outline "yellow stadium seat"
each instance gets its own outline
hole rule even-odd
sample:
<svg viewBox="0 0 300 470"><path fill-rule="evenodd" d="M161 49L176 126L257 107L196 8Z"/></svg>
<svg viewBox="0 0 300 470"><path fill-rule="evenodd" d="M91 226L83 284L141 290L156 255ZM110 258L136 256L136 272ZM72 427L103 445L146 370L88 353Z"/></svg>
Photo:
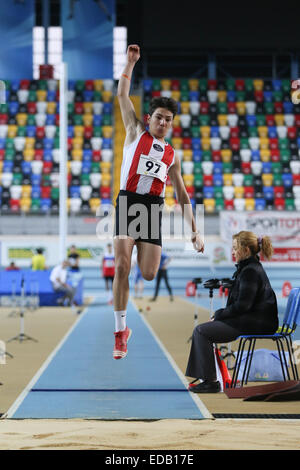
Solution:
<svg viewBox="0 0 300 470"><path fill-rule="evenodd" d="M172 137L172 145L174 149L180 149L182 148L183 140L181 137Z"/></svg>
<svg viewBox="0 0 300 470"><path fill-rule="evenodd" d="M103 174L101 180L101 186L110 186L111 184L112 175L110 174Z"/></svg>
<svg viewBox="0 0 300 470"><path fill-rule="evenodd" d="M260 138L260 148L261 150L266 149L270 148L269 147L269 138Z"/></svg>
<svg viewBox="0 0 300 470"><path fill-rule="evenodd" d="M83 104L84 114L93 114L93 104L90 102L84 102Z"/></svg>
<svg viewBox="0 0 300 470"><path fill-rule="evenodd" d="M236 106L237 114L240 115L245 115L246 113L246 106L245 102L239 101L241 102L236 102Z"/></svg>
<svg viewBox="0 0 300 470"><path fill-rule="evenodd" d="M190 103L186 101L182 101L181 104L181 114L189 114L190 110Z"/></svg>
<svg viewBox="0 0 300 470"><path fill-rule="evenodd" d="M17 115L16 113L16 117L17 125L20 126L26 126L27 122L28 115L25 113L18 113Z"/></svg>
<svg viewBox="0 0 300 470"><path fill-rule="evenodd" d="M204 204L204 208L205 212L214 212L215 210L215 205L216 203L215 199L211 198L204 198L203 202Z"/></svg>
<svg viewBox="0 0 300 470"><path fill-rule="evenodd" d="M114 127L106 125L108 126L103 126L102 129L102 134L104 138L112 138L113 132L113 128Z"/></svg>
<svg viewBox="0 0 300 470"><path fill-rule="evenodd" d="M210 137L210 134L211 130L210 126L200 126L200 133L202 138L209 137Z"/></svg>
<svg viewBox="0 0 300 470"><path fill-rule="evenodd" d="M102 93L102 98L103 102L111 102L112 100L112 91L108 90L103 90Z"/></svg>
<svg viewBox="0 0 300 470"><path fill-rule="evenodd" d="M193 186L194 182L194 175L192 174L184 174L182 175L184 183L186 187Z"/></svg>
<svg viewBox="0 0 300 470"><path fill-rule="evenodd" d="M165 198L165 206L166 210L172 210L170 209L174 208L175 204L175 198L171 197L172 198Z"/></svg>
<svg viewBox="0 0 300 470"><path fill-rule="evenodd" d="M198 79L189 79L188 82L190 90L191 91L198 91L199 87L199 83Z"/></svg>
<svg viewBox="0 0 300 470"><path fill-rule="evenodd" d="M94 90L97 91L102 91L103 89L103 80L97 79L98 80L94 80Z"/></svg>
<svg viewBox="0 0 300 470"><path fill-rule="evenodd" d="M264 86L264 81L261 79L255 79L254 78L253 83L254 90L258 91L262 91Z"/></svg>
<svg viewBox="0 0 300 470"><path fill-rule="evenodd" d="M231 173L225 173L227 174L223 174L223 182L225 186L232 186L233 184L233 178Z"/></svg>
<svg viewBox="0 0 300 470"><path fill-rule="evenodd" d="M25 140L25 149L34 149L35 143L35 138L33 137L26 137Z"/></svg>
<svg viewBox="0 0 300 470"><path fill-rule="evenodd" d="M268 126L258 126L257 129L259 137L264 138L268 137Z"/></svg>
<svg viewBox="0 0 300 470"><path fill-rule="evenodd" d="M245 209L248 211L253 211L255 208L255 202L254 198L245 198Z"/></svg>
<svg viewBox="0 0 300 470"><path fill-rule="evenodd" d="M101 173L104 174L110 174L111 172L111 162L100 162Z"/></svg>
<svg viewBox="0 0 300 470"><path fill-rule="evenodd" d="M56 112L57 105L56 102L48 102L47 105L47 114L55 114Z"/></svg>
<svg viewBox="0 0 300 470"><path fill-rule="evenodd" d="M227 98L227 91L225 90L218 90L218 101L221 102L226 102Z"/></svg>
<svg viewBox="0 0 300 470"><path fill-rule="evenodd" d="M171 80L169 79L162 79L161 82L161 86L162 90L168 90L166 91L170 90L171 86Z"/></svg>
<svg viewBox="0 0 300 470"><path fill-rule="evenodd" d="M228 163L231 162L232 156L232 150L230 149L221 149L221 156L222 160L224 163Z"/></svg>
<svg viewBox="0 0 300 470"><path fill-rule="evenodd" d="M217 117L218 121L220 126L226 126L227 124L228 118L226 114L219 114Z"/></svg>
<svg viewBox="0 0 300 470"><path fill-rule="evenodd" d="M180 125L180 115L178 114L174 117L173 122L173 126L176 127L180 127L181 123Z"/></svg>
<svg viewBox="0 0 300 470"><path fill-rule="evenodd" d="M18 126L16 125L8 125L7 133L7 137L9 138L13 138L16 137L18 129Z"/></svg>
<svg viewBox="0 0 300 470"><path fill-rule="evenodd" d="M37 101L46 102L47 100L47 90L38 90L36 91Z"/></svg>
<svg viewBox="0 0 300 470"><path fill-rule="evenodd" d="M24 149L23 153L24 161L32 161L34 158L34 153L35 153L33 148L26 148L28 149Z"/></svg>
<svg viewBox="0 0 300 470"><path fill-rule="evenodd" d="M271 151L268 149L261 149L260 151L261 161L264 162L269 162L271 158Z"/></svg>
<svg viewBox="0 0 300 470"><path fill-rule="evenodd" d="M234 197L240 199L238 198L243 198L244 196L244 187L242 186L235 186L234 189Z"/></svg>
<svg viewBox="0 0 300 470"><path fill-rule="evenodd" d="M32 186L30 185L23 185L22 188L22 198L30 198L31 196Z"/></svg>
<svg viewBox="0 0 300 470"><path fill-rule="evenodd" d="M178 90L172 90L171 93L171 97L176 101L180 101L181 92Z"/></svg>
<svg viewBox="0 0 300 470"><path fill-rule="evenodd" d="M2 173L3 165L3 161L0 161L0 175Z"/></svg>
<svg viewBox="0 0 300 470"><path fill-rule="evenodd" d="M80 136L81 137L74 137L72 140L72 148L75 149L82 149L83 147L84 138Z"/></svg>
<svg viewBox="0 0 300 470"><path fill-rule="evenodd" d="M284 115L282 114L276 114L274 115L274 119L275 121L277 126L281 126L285 125L284 120Z"/></svg>
<svg viewBox="0 0 300 470"><path fill-rule="evenodd" d="M202 150L210 150L211 147L210 138L205 137L203 138L202 138L201 142L202 146Z"/></svg>
<svg viewBox="0 0 300 470"><path fill-rule="evenodd" d="M77 125L75 126L74 127L74 137L83 137L84 135L84 126L81 126Z"/></svg>
<svg viewBox="0 0 300 470"><path fill-rule="evenodd" d="M70 209L70 198L67 198L66 203L68 213Z"/></svg>
<svg viewBox="0 0 300 470"><path fill-rule="evenodd" d="M73 149L71 152L72 159L76 161L80 161L82 160L83 150L84 149Z"/></svg>
<svg viewBox="0 0 300 470"><path fill-rule="evenodd" d="M29 212L31 208L31 198L29 197L22 197L20 200L20 207L22 212Z"/></svg>
<svg viewBox="0 0 300 470"><path fill-rule="evenodd" d="M193 159L193 150L191 149L183 149L183 161L192 161Z"/></svg>
<svg viewBox="0 0 300 470"><path fill-rule="evenodd" d="M83 122L84 126L92 126L93 124L93 114L83 114Z"/></svg>
<svg viewBox="0 0 300 470"><path fill-rule="evenodd" d="M273 174L262 174L261 177L262 177L262 181L264 186L272 186L273 182Z"/></svg>
<svg viewBox="0 0 300 470"><path fill-rule="evenodd" d="M101 199L99 198L91 198L89 201L89 205L91 210L95 213L96 213L101 204Z"/></svg>
<svg viewBox="0 0 300 470"><path fill-rule="evenodd" d="M174 190L173 186L166 186L165 191L165 198L173 198L174 196Z"/></svg>

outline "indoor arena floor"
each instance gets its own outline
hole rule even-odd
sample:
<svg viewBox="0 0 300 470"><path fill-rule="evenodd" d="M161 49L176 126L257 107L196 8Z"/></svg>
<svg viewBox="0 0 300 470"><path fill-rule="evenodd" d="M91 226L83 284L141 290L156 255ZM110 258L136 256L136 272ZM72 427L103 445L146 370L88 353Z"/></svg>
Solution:
<svg viewBox="0 0 300 470"><path fill-rule="evenodd" d="M15 357L6 359L6 364L0 366L2 385L0 389L2 414L0 448L32 448L167 449L299 449L299 420L288 418L299 413L299 402L274 403L258 402L245 402L240 399L229 399L224 393L196 396L186 391L187 382L184 373L190 345L189 341L194 325L195 302L176 296L174 303L164 296L151 304L148 297L143 299L131 299L129 305L128 324L134 331L128 345L129 354L122 362L112 360L113 336L113 310L100 299L94 299L79 316L73 313L70 308L43 308L25 312L25 333L38 340L16 341L6 342L6 349ZM18 315L9 315L10 309L1 308L0 312L2 329L1 340L6 341L18 334L20 320ZM203 299L203 307L199 308L199 323L209 318L208 302ZM280 430L284 421L278 417L286 416L284 435ZM223 439L225 429L230 430L230 435ZM113 438L118 428L118 442ZM262 347L273 346L262 343Z"/></svg>

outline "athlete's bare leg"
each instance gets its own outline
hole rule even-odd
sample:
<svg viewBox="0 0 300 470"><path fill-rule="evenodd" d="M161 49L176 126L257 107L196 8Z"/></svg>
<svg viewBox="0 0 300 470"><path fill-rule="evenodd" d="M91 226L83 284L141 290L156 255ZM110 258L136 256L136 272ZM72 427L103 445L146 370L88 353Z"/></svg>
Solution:
<svg viewBox="0 0 300 470"><path fill-rule="evenodd" d="M160 264L161 256L161 246L146 242L137 241L136 243L138 254L138 263L144 279L149 281L155 278Z"/></svg>
<svg viewBox="0 0 300 470"><path fill-rule="evenodd" d="M131 262L132 252L135 242L131 237L124 238L115 237L114 240L115 269L115 274L113 284L114 310L117 311L121 311L126 310L129 296L129 280L128 280L131 268Z"/></svg>

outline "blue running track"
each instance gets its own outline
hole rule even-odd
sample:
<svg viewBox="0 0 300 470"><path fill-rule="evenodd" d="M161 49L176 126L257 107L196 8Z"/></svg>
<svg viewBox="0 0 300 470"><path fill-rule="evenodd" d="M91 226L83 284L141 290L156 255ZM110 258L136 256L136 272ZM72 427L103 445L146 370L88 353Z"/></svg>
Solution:
<svg viewBox="0 0 300 470"><path fill-rule="evenodd" d="M114 321L112 307L95 300L81 315L75 324L30 383L7 412L6 417L16 419L37 418L42 419L63 418L104 419L110 420L125 419L197 419L212 418L198 396L187 391L187 383L184 376L174 363L151 329L130 301L128 307L128 326L132 328L133 333L128 344L129 353L125 359L116 361L112 358Z"/></svg>

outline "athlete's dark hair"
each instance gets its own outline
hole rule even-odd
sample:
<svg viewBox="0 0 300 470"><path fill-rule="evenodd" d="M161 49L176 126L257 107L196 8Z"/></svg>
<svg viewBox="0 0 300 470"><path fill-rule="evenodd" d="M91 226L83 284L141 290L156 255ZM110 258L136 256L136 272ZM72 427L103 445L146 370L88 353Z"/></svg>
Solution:
<svg viewBox="0 0 300 470"><path fill-rule="evenodd" d="M160 97L155 97L151 99L149 108L149 112L150 116L152 115L157 108L163 108L167 109L173 113L173 118L174 118L178 111L178 104L173 98L163 97L158 96Z"/></svg>

